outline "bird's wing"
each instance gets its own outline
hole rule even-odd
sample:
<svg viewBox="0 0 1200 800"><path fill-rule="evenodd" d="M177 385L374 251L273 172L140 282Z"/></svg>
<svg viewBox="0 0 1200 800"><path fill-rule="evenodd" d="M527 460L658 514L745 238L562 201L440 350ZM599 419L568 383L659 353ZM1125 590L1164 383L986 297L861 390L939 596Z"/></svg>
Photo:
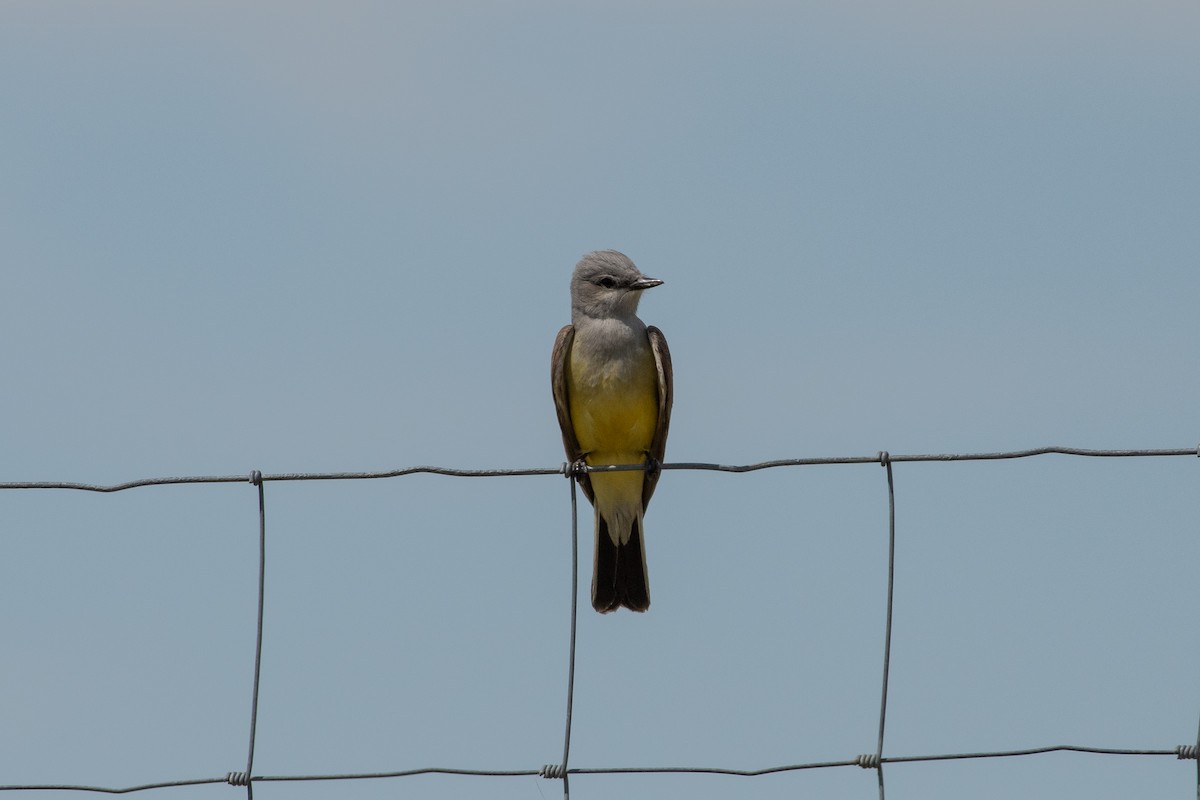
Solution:
<svg viewBox="0 0 1200 800"><path fill-rule="evenodd" d="M656 430L648 452L651 457L661 464L664 458L673 399L673 371L671 358L665 337L657 327L647 326L647 333L655 363L658 382L658 417ZM645 472L643 488L643 508L648 505L662 470L657 470Z"/></svg>
<svg viewBox="0 0 1200 800"><path fill-rule="evenodd" d="M576 437L571 417L566 372L566 364L573 340L574 330L572 325L566 325L559 331L553 348L551 362L551 380L553 396L565 452L569 462L573 463L584 457ZM578 477L578 482L589 502L595 502L589 476L584 474Z"/></svg>

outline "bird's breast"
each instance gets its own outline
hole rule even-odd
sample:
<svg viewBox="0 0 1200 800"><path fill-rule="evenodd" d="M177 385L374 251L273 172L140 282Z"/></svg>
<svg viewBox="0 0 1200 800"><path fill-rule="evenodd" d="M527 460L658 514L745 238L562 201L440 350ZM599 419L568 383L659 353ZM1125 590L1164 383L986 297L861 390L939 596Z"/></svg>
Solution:
<svg viewBox="0 0 1200 800"><path fill-rule="evenodd" d="M643 337L640 342L608 353L576 340L568 357L567 376L570 409L577 439L582 450L590 454L589 463L631 463L640 461L645 450L650 447L657 426L658 408L657 372L648 342ZM619 456L625 460L607 460Z"/></svg>

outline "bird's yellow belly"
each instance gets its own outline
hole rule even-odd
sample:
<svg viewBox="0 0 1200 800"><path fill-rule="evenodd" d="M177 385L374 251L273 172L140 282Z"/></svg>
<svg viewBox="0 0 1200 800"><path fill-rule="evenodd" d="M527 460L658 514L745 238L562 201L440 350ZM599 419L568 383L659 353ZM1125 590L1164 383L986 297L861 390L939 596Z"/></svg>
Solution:
<svg viewBox="0 0 1200 800"><path fill-rule="evenodd" d="M567 378L571 415L577 440L589 464L641 463L652 442L657 425L658 412L657 379L651 356L647 353L647 363L622 375L605 374L604 370L580 370L574 363ZM579 372L600 376L587 382L575 378Z"/></svg>
<svg viewBox="0 0 1200 800"><path fill-rule="evenodd" d="M657 373L652 354L648 346L631 361L620 365L608 361L588 362L574 348L567 363L568 397L575 435L585 459L590 466L618 464L642 464L653 441L658 421ZM644 477L643 471L622 471L590 475L596 510L608 521L613 541L626 541L632 521L641 513Z"/></svg>

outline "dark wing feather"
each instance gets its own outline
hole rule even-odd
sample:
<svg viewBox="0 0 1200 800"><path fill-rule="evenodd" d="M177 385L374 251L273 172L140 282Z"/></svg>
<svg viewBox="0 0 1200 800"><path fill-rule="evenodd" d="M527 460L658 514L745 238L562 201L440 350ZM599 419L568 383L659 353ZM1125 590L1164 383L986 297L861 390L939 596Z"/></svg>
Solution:
<svg viewBox="0 0 1200 800"><path fill-rule="evenodd" d="M566 325L558 332L552 352L551 373L552 391L565 452L568 462L573 463L582 458L583 454L576 438L571 417L566 374L566 365L573 339L574 331L572 325ZM589 476L585 474L578 477L578 482L589 502L595 503Z"/></svg>
<svg viewBox="0 0 1200 800"><path fill-rule="evenodd" d="M673 371L671 358L665 337L656 326L647 326L647 334L655 361L658 380L658 422L648 454L661 464L664 459L673 399ZM647 506L654 492L661 470L646 471L643 487L643 509Z"/></svg>

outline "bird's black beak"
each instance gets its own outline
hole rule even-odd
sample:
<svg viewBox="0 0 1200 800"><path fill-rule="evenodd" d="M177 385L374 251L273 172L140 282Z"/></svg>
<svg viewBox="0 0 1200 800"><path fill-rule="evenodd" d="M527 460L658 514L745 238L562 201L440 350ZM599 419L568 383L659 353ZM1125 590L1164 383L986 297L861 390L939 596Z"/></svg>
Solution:
<svg viewBox="0 0 1200 800"><path fill-rule="evenodd" d="M638 290L638 291L655 287L664 283L664 281L657 279L644 277L632 283L629 288L632 290Z"/></svg>

